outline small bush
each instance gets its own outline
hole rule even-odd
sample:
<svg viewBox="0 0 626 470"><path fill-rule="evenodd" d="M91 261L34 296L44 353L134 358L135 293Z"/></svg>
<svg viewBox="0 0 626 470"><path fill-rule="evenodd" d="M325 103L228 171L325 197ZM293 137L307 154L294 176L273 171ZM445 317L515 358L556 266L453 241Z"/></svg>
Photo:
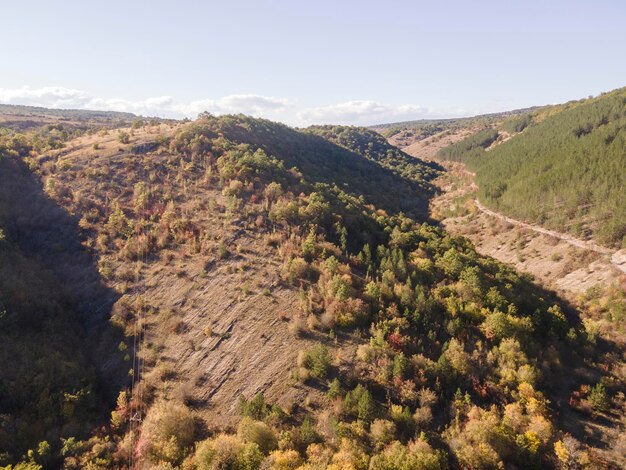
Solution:
<svg viewBox="0 0 626 470"><path fill-rule="evenodd" d="M182 460L188 448L193 444L195 422L190 410L183 404L161 401L151 407L142 426L142 439L144 443L147 457L154 462L167 462L177 466Z"/></svg>
<svg viewBox="0 0 626 470"><path fill-rule="evenodd" d="M286 450L282 451L278 450L273 452L272 452L267 461L269 465L268 468L274 469L287 470L294 470L298 468L302 465L302 460L298 452L294 450Z"/></svg>
<svg viewBox="0 0 626 470"><path fill-rule="evenodd" d="M609 408L610 401L607 393L606 388L601 382L592 387L588 395L588 399L593 409L597 411L607 411Z"/></svg>
<svg viewBox="0 0 626 470"><path fill-rule="evenodd" d="M237 434L238 438L243 442L250 442L256 444L262 453L267 455L271 451L277 448L278 442L276 436L270 427L262 421L256 421L246 416L240 423L238 427Z"/></svg>
<svg viewBox="0 0 626 470"><path fill-rule="evenodd" d="M328 349L322 344L320 343L310 349L305 351L301 351L298 357L298 366L309 371L311 376L315 378L322 379L327 377L330 369L331 359Z"/></svg>
<svg viewBox="0 0 626 470"><path fill-rule="evenodd" d="M118 141L123 144L128 144L130 141L130 137L129 133L124 131L120 131L118 135Z"/></svg>
<svg viewBox="0 0 626 470"><path fill-rule="evenodd" d="M257 393L251 400L247 400L242 394L239 398L238 410L244 417L248 417L257 420L262 420L266 418L270 412L270 409L266 402L262 393Z"/></svg>
<svg viewBox="0 0 626 470"><path fill-rule="evenodd" d="M295 316L291 322L288 328L291 334L295 337L299 337L303 336L306 330L306 324L304 319L300 316Z"/></svg>
<svg viewBox="0 0 626 470"><path fill-rule="evenodd" d="M285 268L285 276L288 281L292 283L299 279L305 279L309 278L311 271L309 264L305 259L300 257L296 257L289 260Z"/></svg>
<svg viewBox="0 0 626 470"><path fill-rule="evenodd" d="M243 443L237 437L221 434L214 438L206 440L200 443L197 447L194 460L197 470L204 470L229 469L236 470L251 470L258 469L263 459L263 455L256 444L252 442Z"/></svg>
<svg viewBox="0 0 626 470"><path fill-rule="evenodd" d="M223 260L227 258L230 254L230 252L228 248L225 243L221 242L218 246L217 253L217 257L219 260Z"/></svg>
<svg viewBox="0 0 626 470"><path fill-rule="evenodd" d="M394 439L396 431L395 423L391 421L379 419L373 421L370 431L372 438L375 444L380 448L389 443Z"/></svg>

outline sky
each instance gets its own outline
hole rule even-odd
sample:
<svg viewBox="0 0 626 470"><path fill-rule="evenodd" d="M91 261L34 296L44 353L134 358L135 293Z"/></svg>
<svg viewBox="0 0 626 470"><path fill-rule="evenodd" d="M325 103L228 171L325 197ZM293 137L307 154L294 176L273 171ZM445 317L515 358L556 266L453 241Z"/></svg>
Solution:
<svg viewBox="0 0 626 470"><path fill-rule="evenodd" d="M415 119L466 116L579 99L626 85L626 2L619 0L380 1L214 0L109 0L100 2L81 0L0 0L0 16L4 19L0 34L0 103L125 111L152 116L193 118L203 111L219 114L240 112L300 126L323 123L366 125Z"/></svg>

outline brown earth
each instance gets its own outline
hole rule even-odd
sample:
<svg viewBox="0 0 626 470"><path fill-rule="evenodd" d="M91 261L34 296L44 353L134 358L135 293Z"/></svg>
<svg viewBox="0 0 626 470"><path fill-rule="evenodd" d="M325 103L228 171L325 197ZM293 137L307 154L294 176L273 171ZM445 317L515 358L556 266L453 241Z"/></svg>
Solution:
<svg viewBox="0 0 626 470"><path fill-rule="evenodd" d="M328 338L320 332L301 336L294 323L306 321L300 305L299 291L281 281L282 257L280 253L289 244L285 234L270 233L229 212L227 200L209 179L178 178L179 169L166 166L170 153L159 151L141 153L146 149L152 149L156 139L173 134L178 126L163 124L134 130L129 144L120 144L117 131L82 137L72 141L61 151L40 157L45 181L54 180L54 197L79 218L86 210L77 206L77 201L86 202L104 212L112 200L126 201L132 196L134 183L147 179L141 172L152 167L151 173L176 201L179 213L202 230L198 241L169 247L156 254L134 261L121 258L100 246L97 238L103 229L101 222L80 221L87 234L87 242L95 251L101 265L111 272L106 283L123 297L113 309L123 310L130 305L144 304L147 313L139 318L139 324L145 323L146 339L140 353L147 366L145 375L149 396L181 399L191 405L197 413L205 418L209 427L227 427L236 423L236 403L241 394L249 398L262 391L267 401L285 408L313 407L327 398L315 387L301 385L293 376L298 352ZM351 362L355 348L353 339L345 338L333 349L337 366ZM224 257L216 254L222 245L228 253ZM254 207L244 208L240 212L254 212ZM96 177L107 174L106 180Z"/></svg>
<svg viewBox="0 0 626 470"><path fill-rule="evenodd" d="M425 138L423 138L410 129L400 131L389 138L389 142L410 155L427 160L433 160L438 150L461 140L471 134L475 129L466 128L456 129L446 130Z"/></svg>

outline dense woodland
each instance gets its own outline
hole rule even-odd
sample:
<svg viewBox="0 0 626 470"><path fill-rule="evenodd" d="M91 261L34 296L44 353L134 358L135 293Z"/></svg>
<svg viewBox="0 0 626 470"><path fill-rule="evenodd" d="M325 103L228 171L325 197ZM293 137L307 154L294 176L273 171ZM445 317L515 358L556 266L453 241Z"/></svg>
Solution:
<svg viewBox="0 0 626 470"><path fill-rule="evenodd" d="M497 130L489 128L479 131L458 142L443 148L438 152L438 157L445 160L461 162L473 162L484 155L484 151L496 141L499 135Z"/></svg>
<svg viewBox="0 0 626 470"><path fill-rule="evenodd" d="M582 375L573 372L591 368L602 353L573 308L505 265L479 255L466 238L450 236L427 221L427 203L439 168L403 154L370 130L341 127L315 127L299 131L269 121L240 116L216 117L206 114L193 123L179 124L147 145L133 146L132 129L118 132L122 160L82 168L49 149L64 142L35 149L36 133L24 136L4 135L0 163L8 178L29 168L43 179L47 200L60 204L79 226L83 244L93 251L103 289L117 275L111 264L160 263L166 250L184 249L188 256L209 256L217 265L230 263L232 247L209 239L210 230L181 208L187 200L212 191L221 193L225 204L207 203L203 207L220 209L243 227L264 234L279 260L282 287L298 292L300 316L289 325L293 335L312 339L308 348L299 351L287 378L271 378L322 391L325 405L312 411L283 408L258 395L233 397L240 420L236 428L207 432L198 422L197 403L159 399L154 391L130 398L128 383L120 383L115 407L98 383L114 369L124 375L135 365L123 360L104 369L92 355L69 354L85 346L72 347L84 327L109 334L101 349L117 344L118 334L126 334L116 353L125 356L140 310L111 307L111 321L95 328L80 297L65 299L60 270L30 261L18 243L24 238L11 227L20 214L10 214L11 194L0 193L0 296L3 363L19 361L0 386L0 464L12 469L125 467L131 454L147 468L233 469L357 469L532 468L588 466L594 455L571 434L580 425L558 419L571 391L581 416L597 417L608 411L624 385L596 370ZM98 187L118 197L79 193L71 185L82 178L98 181ZM127 433L131 413L147 409L138 440L131 441ZM350 341L357 345L348 365L338 362L335 352ZM85 428L108 403L112 412L93 433ZM43 334L51 353L32 357L27 353ZM485 140L473 141L465 149L485 148ZM542 124L533 124L523 133L531 136ZM116 297L94 286L94 295ZM125 274L131 289L138 274ZM481 174L481 187L491 188ZM33 302L28 291L39 293Z"/></svg>
<svg viewBox="0 0 626 470"><path fill-rule="evenodd" d="M487 205L512 217L536 223L582 237L592 237L605 244L621 248L626 242L626 174L623 170L626 164L626 91L622 89L594 98L543 109L532 114L510 119L497 128L489 128L474 134L462 141L441 150L438 155L443 159L466 162L477 174L480 200ZM496 141L511 133L515 136L500 143Z"/></svg>

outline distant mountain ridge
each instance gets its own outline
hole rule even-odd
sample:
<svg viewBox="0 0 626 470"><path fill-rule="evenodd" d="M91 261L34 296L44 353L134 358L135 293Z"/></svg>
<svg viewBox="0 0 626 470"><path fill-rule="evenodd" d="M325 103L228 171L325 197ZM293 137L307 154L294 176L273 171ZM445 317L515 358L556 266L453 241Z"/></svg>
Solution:
<svg viewBox="0 0 626 470"><path fill-rule="evenodd" d="M466 125L471 122L478 121L482 121L501 120L506 117L529 113L541 108L543 106L531 106L533 107L523 108L507 111L496 112L456 118L444 118L422 119L385 123L368 126L367 127L376 131L405 129L416 128L418 129L430 125L437 124L449 126L457 126Z"/></svg>
<svg viewBox="0 0 626 470"><path fill-rule="evenodd" d="M141 116L128 112L108 111L93 110L49 108L35 106L0 104L0 114L10 114L23 116L34 115L41 115L75 119L134 119Z"/></svg>

